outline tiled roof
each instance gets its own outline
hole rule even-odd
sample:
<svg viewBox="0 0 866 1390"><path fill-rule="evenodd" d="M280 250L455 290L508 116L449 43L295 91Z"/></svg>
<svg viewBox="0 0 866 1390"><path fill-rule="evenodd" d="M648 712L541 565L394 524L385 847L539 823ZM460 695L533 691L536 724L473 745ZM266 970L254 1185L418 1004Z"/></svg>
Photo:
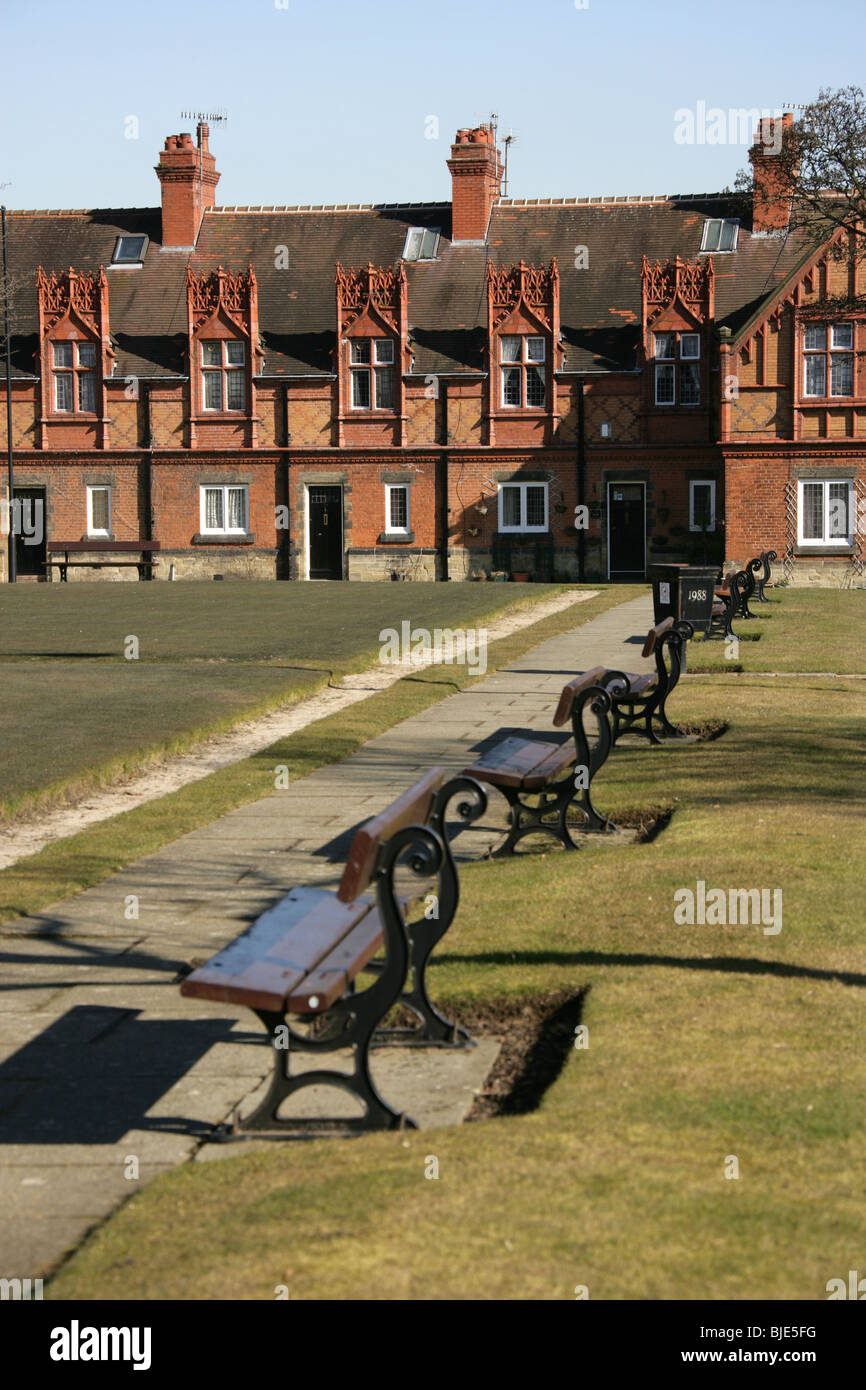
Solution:
<svg viewBox="0 0 866 1390"><path fill-rule="evenodd" d="M14 299L13 367L17 374L35 375L38 328L35 270L108 268L111 331L118 355L117 375L148 377L185 374L186 269L254 266L259 286L259 318L267 376L317 376L330 373L335 342L334 265L392 264L400 257L410 225L439 227L442 233L437 261L407 264L410 330L417 374L485 371L486 264L558 261L561 290L561 323L568 371L633 371L640 323L640 258L697 257L706 216L736 215L729 195L690 195L499 201L492 214L487 244L450 244L450 203L363 206L219 208L206 212L194 253L160 249L160 209L12 212L8 216L10 273ZM715 255L716 318L736 331L784 283L805 254L799 237L756 236L743 226L736 253ZM142 270L109 268L117 236L144 232L150 237ZM577 267L579 247L587 248L588 267Z"/></svg>

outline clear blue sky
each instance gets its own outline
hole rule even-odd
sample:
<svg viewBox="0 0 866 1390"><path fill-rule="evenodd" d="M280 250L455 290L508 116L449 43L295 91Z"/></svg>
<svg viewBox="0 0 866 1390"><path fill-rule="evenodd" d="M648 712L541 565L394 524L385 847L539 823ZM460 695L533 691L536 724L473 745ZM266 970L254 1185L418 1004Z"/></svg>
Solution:
<svg viewBox="0 0 866 1390"><path fill-rule="evenodd" d="M448 200L451 186L445 163L454 131L498 112L501 131L513 130L509 193L517 197L713 191L731 183L747 158L744 144L680 144L673 139L677 109L775 107L810 101L820 88L863 83L866 19L864 0L729 0L713 5L682 0L590 0L583 10L568 0L279 0L145 0L131 7L112 0L31 0L13 7L5 0L1 50L0 197L12 208L152 206L160 201L154 166L166 135L192 127L179 117L183 108L226 108L230 121L210 141L222 176L216 199L221 204ZM439 139L425 139L429 116L439 119ZM138 118L138 139L124 138L129 115Z"/></svg>

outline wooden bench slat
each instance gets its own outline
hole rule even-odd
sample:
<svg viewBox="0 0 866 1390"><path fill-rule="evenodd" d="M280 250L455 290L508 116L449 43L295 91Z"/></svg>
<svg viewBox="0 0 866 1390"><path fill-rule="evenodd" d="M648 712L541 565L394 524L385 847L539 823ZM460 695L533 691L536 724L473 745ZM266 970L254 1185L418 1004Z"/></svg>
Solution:
<svg viewBox="0 0 866 1390"><path fill-rule="evenodd" d="M77 554L90 552L101 553L160 552L162 543L158 541L128 540L123 541L115 540L94 539L89 541L67 542L52 541L47 543L46 548L47 553L56 553Z"/></svg>
<svg viewBox="0 0 866 1390"><path fill-rule="evenodd" d="M561 693L553 721L554 727L560 727L565 724L571 715L575 697L587 687L598 683L599 679L604 673L604 668L600 666L588 671L582 675L575 678L564 687Z"/></svg>
<svg viewBox="0 0 866 1390"><path fill-rule="evenodd" d="M670 616L649 630L642 651L642 657L647 658L653 655L656 643L660 637L672 627L674 623L674 616Z"/></svg>
<svg viewBox="0 0 866 1390"><path fill-rule="evenodd" d="M464 769L464 775L476 777L493 785L515 787L523 785L525 778L537 768L545 759L561 750L561 745L548 742L527 740L515 737L505 739L487 752L473 765Z"/></svg>
<svg viewBox="0 0 866 1390"><path fill-rule="evenodd" d="M380 948L384 939L384 930L378 911L375 906L351 932L331 951L319 963L291 993L286 1000L286 1011L298 1013L318 1013L328 1008L344 994L349 984Z"/></svg>
<svg viewBox="0 0 866 1390"><path fill-rule="evenodd" d="M381 844L385 843L399 830L412 825L422 825L426 823L434 795L441 787L443 779L442 768L433 769L381 813L364 824L356 833L352 843L337 893L340 902L350 903L360 896L371 881Z"/></svg>
<svg viewBox="0 0 866 1390"><path fill-rule="evenodd" d="M629 681L628 694L637 695L650 688L657 683L657 673L635 673L623 672ZM609 682L605 688L612 689L617 682ZM621 692L617 698L624 699L625 692Z"/></svg>
<svg viewBox="0 0 866 1390"><path fill-rule="evenodd" d="M183 995L225 1002L245 1003L254 1008L280 1010L286 997L371 910L371 903L362 901L346 906L325 890L299 887L266 912L244 933L184 980L180 986Z"/></svg>
<svg viewBox="0 0 866 1390"><path fill-rule="evenodd" d="M547 782L555 779L567 768L575 762L576 754L573 743L571 742L562 745L552 753L530 773L525 776L522 787L527 791L538 790L545 786Z"/></svg>

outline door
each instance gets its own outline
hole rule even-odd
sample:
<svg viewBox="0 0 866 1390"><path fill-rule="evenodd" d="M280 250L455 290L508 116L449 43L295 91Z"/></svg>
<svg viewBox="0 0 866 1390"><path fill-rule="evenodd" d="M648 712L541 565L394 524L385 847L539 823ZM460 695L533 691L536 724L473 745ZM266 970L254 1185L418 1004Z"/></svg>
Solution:
<svg viewBox="0 0 866 1390"><path fill-rule="evenodd" d="M45 505L46 491L44 487L14 487L14 502L10 524L15 529L15 550L16 570L17 576L31 576L46 577L44 563L47 557L45 527Z"/></svg>
<svg viewBox="0 0 866 1390"><path fill-rule="evenodd" d="M608 566L610 580L644 578L646 570L645 483L609 482L608 487Z"/></svg>
<svg viewBox="0 0 866 1390"><path fill-rule="evenodd" d="M343 549L342 490L340 486L315 486L308 487L309 579L343 580Z"/></svg>

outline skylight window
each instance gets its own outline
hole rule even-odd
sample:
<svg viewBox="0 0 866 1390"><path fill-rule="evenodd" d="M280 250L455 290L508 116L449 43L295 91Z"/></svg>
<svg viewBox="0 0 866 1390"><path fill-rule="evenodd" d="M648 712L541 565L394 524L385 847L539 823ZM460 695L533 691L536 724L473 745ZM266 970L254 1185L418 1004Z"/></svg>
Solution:
<svg viewBox="0 0 866 1390"><path fill-rule="evenodd" d="M438 228L427 229L418 227L413 227L408 230L402 258L407 261L417 261L435 259L437 252L440 232Z"/></svg>
<svg viewBox="0 0 866 1390"><path fill-rule="evenodd" d="M143 235L119 236L116 242L111 265L138 265L142 263L144 251L147 241L147 236Z"/></svg>
<svg viewBox="0 0 866 1390"><path fill-rule="evenodd" d="M708 219L704 225L701 252L731 252L736 251L737 247L739 224L737 220L729 219Z"/></svg>

